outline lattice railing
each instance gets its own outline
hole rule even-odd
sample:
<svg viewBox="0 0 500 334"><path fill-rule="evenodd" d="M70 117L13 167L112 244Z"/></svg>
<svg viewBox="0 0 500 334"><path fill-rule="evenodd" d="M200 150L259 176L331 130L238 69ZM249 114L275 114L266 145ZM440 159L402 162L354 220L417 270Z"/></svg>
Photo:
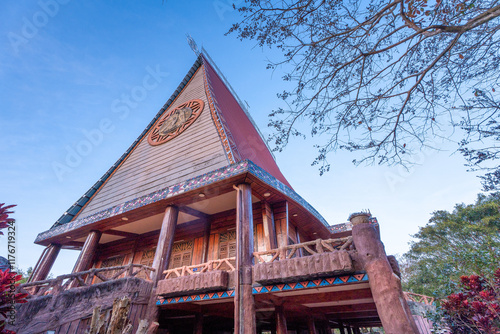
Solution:
<svg viewBox="0 0 500 334"><path fill-rule="evenodd" d="M403 292L405 296L406 300L411 301L418 303L422 303L426 305L433 305L435 301L435 298L429 296L417 294L409 292Z"/></svg>
<svg viewBox="0 0 500 334"><path fill-rule="evenodd" d="M28 293L32 296L39 296L49 294L54 294L76 287L85 286L89 286L93 284L94 278L98 278L103 282L114 280L123 275L126 277L134 277L143 271L149 279L151 273L155 271L155 269L151 267L139 264L128 264L130 265L101 268L96 268L81 272L69 274L61 275L53 279L46 280L22 284L18 286L17 292ZM112 272L114 276L108 277L102 275L106 272Z"/></svg>
<svg viewBox="0 0 500 334"><path fill-rule="evenodd" d="M298 256L306 256L328 252L350 249L352 246L352 236L335 239L327 239L325 240L319 239L312 241L291 245L267 251L254 252L255 263L263 263L277 261L285 259L289 259Z"/></svg>
<svg viewBox="0 0 500 334"><path fill-rule="evenodd" d="M235 257L230 257L232 258L227 258L209 261L198 265L193 265L170 269L164 271L165 277L164 279L175 278L183 276L195 275L200 273L218 270L234 271L235 269L234 265L230 262L235 262Z"/></svg>

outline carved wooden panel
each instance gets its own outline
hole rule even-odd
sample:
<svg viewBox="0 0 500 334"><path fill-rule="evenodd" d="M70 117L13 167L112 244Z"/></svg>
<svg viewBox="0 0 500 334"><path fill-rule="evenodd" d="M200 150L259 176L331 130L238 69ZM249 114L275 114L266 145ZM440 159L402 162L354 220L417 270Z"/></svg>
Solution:
<svg viewBox="0 0 500 334"><path fill-rule="evenodd" d="M219 243L219 259L229 258L236 257L236 231L228 231L220 234ZM230 270L229 265L223 264L220 269L223 270ZM232 260L231 263L234 267L237 261Z"/></svg>
<svg viewBox="0 0 500 334"><path fill-rule="evenodd" d="M123 265L124 259L125 259L125 255L124 254L122 255L114 256L106 259L101 262L100 268L106 268ZM100 273L100 275L105 277L109 279L110 278L111 278L115 275L117 271L115 270L111 270L113 271L105 271ZM96 281L97 283L102 282L99 278L96 277Z"/></svg>
<svg viewBox="0 0 500 334"><path fill-rule="evenodd" d="M172 253L168 269L178 268L183 266L187 266L191 265L192 260L192 256L194 245L194 240L191 240L183 242L178 242L173 245Z"/></svg>
<svg viewBox="0 0 500 334"><path fill-rule="evenodd" d="M171 110L163 116L160 119L153 127L148 137L148 141L150 145L154 146L162 144L176 137L188 128L200 115L204 107L204 102L198 98L184 103Z"/></svg>
<svg viewBox="0 0 500 334"><path fill-rule="evenodd" d="M141 259L139 263L143 265L149 266L151 267L152 266L156 250L156 246L155 248L149 249L142 251L142 254ZM142 271L140 273L136 275L136 277L146 279L148 278L148 274L146 272Z"/></svg>

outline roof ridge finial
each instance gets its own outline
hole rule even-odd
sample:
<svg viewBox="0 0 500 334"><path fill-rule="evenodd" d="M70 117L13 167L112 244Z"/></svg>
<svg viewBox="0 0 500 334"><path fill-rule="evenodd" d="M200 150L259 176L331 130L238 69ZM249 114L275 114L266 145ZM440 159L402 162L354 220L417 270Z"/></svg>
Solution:
<svg viewBox="0 0 500 334"><path fill-rule="evenodd" d="M197 45L195 41L190 34L186 34L187 40L189 45L195 54L198 56L200 55L200 52Z"/></svg>

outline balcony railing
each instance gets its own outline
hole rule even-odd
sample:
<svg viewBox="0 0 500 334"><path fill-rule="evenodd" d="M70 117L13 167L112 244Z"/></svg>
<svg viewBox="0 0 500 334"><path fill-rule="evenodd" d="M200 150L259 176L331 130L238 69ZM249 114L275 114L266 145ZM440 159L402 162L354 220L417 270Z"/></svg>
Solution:
<svg viewBox="0 0 500 334"><path fill-rule="evenodd" d="M195 275L201 273L219 270L224 270L229 272L236 270L232 262L236 261L235 257L230 257L232 258L227 258L209 261L198 265L193 265L170 269L163 272L165 275L164 279L175 278L185 276Z"/></svg>
<svg viewBox="0 0 500 334"><path fill-rule="evenodd" d="M102 282L114 280L125 274L125 277L134 277L141 273L145 273L144 277L148 280L152 273L156 270L151 267L139 264L130 264L130 265L102 268L98 268L76 273L61 275L53 279L46 280L22 284L18 286L17 292L28 293L32 296L40 296L50 294L54 294L76 287L85 286L89 286L93 284L94 278L98 278ZM106 277L105 272L111 273L112 277Z"/></svg>
<svg viewBox="0 0 500 334"><path fill-rule="evenodd" d="M266 263L288 259L299 256L305 256L324 253L350 249L352 246L352 236L335 239L327 239L325 240L319 239L312 241L287 246L274 249L268 251L254 252L255 263Z"/></svg>

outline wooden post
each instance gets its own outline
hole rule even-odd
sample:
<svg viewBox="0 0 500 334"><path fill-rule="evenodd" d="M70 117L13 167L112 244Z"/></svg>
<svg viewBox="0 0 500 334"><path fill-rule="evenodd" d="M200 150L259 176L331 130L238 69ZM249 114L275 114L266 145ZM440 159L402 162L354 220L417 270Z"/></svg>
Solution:
<svg viewBox="0 0 500 334"><path fill-rule="evenodd" d="M276 233L274 223L273 211L269 203L265 201L262 201L262 209L263 225L264 237L265 249L268 250L276 249L277 247Z"/></svg>
<svg viewBox="0 0 500 334"><path fill-rule="evenodd" d="M61 246L57 244L49 244L44 251L41 256L38 266L35 267L35 269L31 275L29 282L41 281L46 279L59 253Z"/></svg>
<svg viewBox="0 0 500 334"><path fill-rule="evenodd" d="M237 237L236 276L234 306L235 306L234 325L234 333L241 334L256 334L254 298L252 294L252 276L253 254L253 225L252 202L251 185L243 183L235 187L237 191L237 202L236 215Z"/></svg>
<svg viewBox="0 0 500 334"><path fill-rule="evenodd" d="M153 282L155 288L158 281L162 279L163 275L163 271L166 270L169 263L175 236L175 231L179 212L178 207L171 205L166 208L158 241L152 266L156 270L155 272Z"/></svg>
<svg viewBox="0 0 500 334"><path fill-rule="evenodd" d="M289 225L288 210L288 202L284 201L276 204L273 206L273 210L275 226L277 239L277 246L281 248L282 247L288 246Z"/></svg>
<svg viewBox="0 0 500 334"><path fill-rule="evenodd" d="M91 268L97 249L102 233L99 231L94 230L89 233L86 239L76 263L73 269L72 273L76 273L80 272L85 271ZM80 284L76 278L69 284L69 289L76 287Z"/></svg>
<svg viewBox="0 0 500 334"><path fill-rule="evenodd" d="M348 325L346 326L347 330L347 334L353 334L352 329L350 325Z"/></svg>
<svg viewBox="0 0 500 334"><path fill-rule="evenodd" d="M317 334L317 332L314 319L312 316L309 316L308 319L308 334Z"/></svg>
<svg viewBox="0 0 500 334"><path fill-rule="evenodd" d="M194 334L203 334L203 314L201 313L197 313L195 317L195 323L194 330Z"/></svg>
<svg viewBox="0 0 500 334"><path fill-rule="evenodd" d="M345 328L342 322L340 322L339 325L339 330L341 334L346 334L345 329Z"/></svg>
<svg viewBox="0 0 500 334"><path fill-rule="evenodd" d="M400 279L394 274L385 252L384 246L381 241L379 233L373 225L369 224L368 214L361 213L351 215L350 220L353 226L352 229L353 242L357 250L364 268L368 274L370 287L383 328L387 334L396 334L400 333L417 334L419 333L402 291Z"/></svg>
<svg viewBox="0 0 500 334"><path fill-rule="evenodd" d="M92 230L88 235L72 272L75 273L88 270L91 266L96 253L97 248L102 234L100 231Z"/></svg>
<svg viewBox="0 0 500 334"><path fill-rule="evenodd" d="M286 319L283 306L281 305L275 305L275 309L276 327L276 334L287 334L287 326Z"/></svg>

